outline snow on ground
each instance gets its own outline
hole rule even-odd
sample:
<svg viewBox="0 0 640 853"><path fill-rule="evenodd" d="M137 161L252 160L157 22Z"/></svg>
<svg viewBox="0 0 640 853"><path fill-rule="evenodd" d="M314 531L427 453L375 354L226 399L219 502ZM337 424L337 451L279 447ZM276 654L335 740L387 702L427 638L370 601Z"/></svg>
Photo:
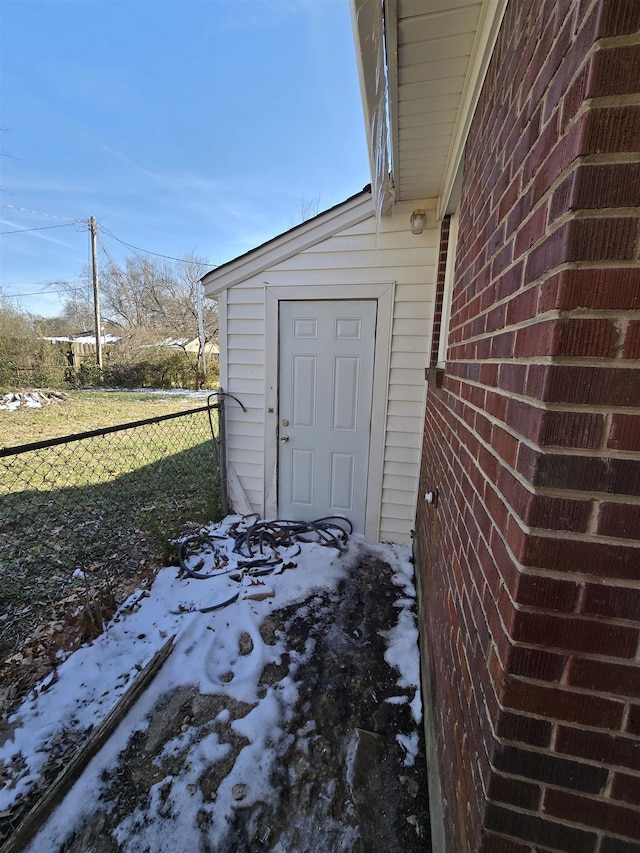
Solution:
<svg viewBox="0 0 640 853"><path fill-rule="evenodd" d="M182 687L194 684L201 695L218 694L251 706L250 712L230 724L247 742L219 788L214 802L204 802L196 783L199 765L224 760L230 749L213 731L193 745L188 764L168 795L166 778L149 792L159 815L168 810L178 817L169 824L159 819L149 827L148 817L134 811L121 822L117 837L124 851L141 849L138 833L144 823L144 846L150 850L199 849L198 821L203 813L211 827L222 826L240 797L245 805L268 797L274 745L282 740L289 712L297 698L296 684L289 676L265 688L257 682L267 664L278 664L284 651L281 638L267 646L258 630L269 613L307 598L315 590L332 590L364 554L386 561L394 570L394 582L400 589L397 624L385 633L387 662L398 670L398 686L414 688L411 710L417 726L421 718L415 596L409 547L376 544L352 535L344 552L310 541L279 549L280 562L273 574L253 577L232 572L239 559L248 559L233 552L235 540L228 535L231 526L245 523L234 515L211 529L215 546L190 553L187 564L198 573L215 575L205 580L182 576L175 566L161 570L149 591L137 591L123 604L104 634L66 659L51 676L36 687L9 721L9 735L0 748L0 767L5 786L0 790L0 813L19 803L36 783L60 733L85 735L107 715L141 670L174 634L174 649L160 671L29 847L32 852L59 849L72 828L91 812L133 732L147 729L151 712L165 696ZM165 749L180 754L189 742L190 728L188 719ZM401 736L408 766L414 760L418 739L417 735ZM211 609L237 596L233 602L219 609Z"/></svg>

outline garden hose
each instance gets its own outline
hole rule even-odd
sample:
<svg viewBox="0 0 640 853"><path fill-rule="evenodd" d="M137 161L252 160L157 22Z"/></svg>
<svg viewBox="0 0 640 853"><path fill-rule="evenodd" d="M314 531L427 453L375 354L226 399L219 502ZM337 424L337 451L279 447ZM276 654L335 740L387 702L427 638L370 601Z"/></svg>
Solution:
<svg viewBox="0 0 640 853"><path fill-rule="evenodd" d="M353 526L347 518L340 516L328 516L312 521L282 520L265 521L256 513L242 517L241 521L231 525L228 535L236 541L232 552L247 558L229 568L227 557L216 548L213 540L225 538L210 532L201 531L180 541L177 556L182 573L188 577L200 580L237 573L239 582L244 574L254 577L270 574L285 561L278 554L278 548L289 548L298 543L316 542L323 546L336 548L341 554L345 551L349 536L353 531ZM211 572L201 572L202 560L197 568L189 566L189 557L206 547L214 554L216 565ZM204 613L220 609L237 600L239 592L220 604L198 609ZM275 556L265 556L265 549L275 552Z"/></svg>

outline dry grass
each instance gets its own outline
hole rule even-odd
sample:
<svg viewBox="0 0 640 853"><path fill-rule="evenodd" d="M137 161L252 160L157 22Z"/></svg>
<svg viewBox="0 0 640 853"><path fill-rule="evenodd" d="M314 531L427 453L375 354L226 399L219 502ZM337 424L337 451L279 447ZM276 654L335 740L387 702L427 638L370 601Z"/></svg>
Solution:
<svg viewBox="0 0 640 853"><path fill-rule="evenodd" d="M41 440L49 439L189 409L204 404L204 400L177 394L160 393L145 391L86 391L66 391L66 402L52 404L41 409L21 408L12 412L0 410L0 447L7 448Z"/></svg>
<svg viewBox="0 0 640 853"><path fill-rule="evenodd" d="M0 713L3 689L8 691L7 700L13 702L48 670L61 646L69 649L90 636L135 586L173 556L176 536L220 516L219 487L216 456L204 399L146 392L71 392L66 401L37 409L0 410L0 441L7 449L36 441L62 437L185 411L185 416L7 456L0 458ZM80 601L84 607L82 620L77 616Z"/></svg>

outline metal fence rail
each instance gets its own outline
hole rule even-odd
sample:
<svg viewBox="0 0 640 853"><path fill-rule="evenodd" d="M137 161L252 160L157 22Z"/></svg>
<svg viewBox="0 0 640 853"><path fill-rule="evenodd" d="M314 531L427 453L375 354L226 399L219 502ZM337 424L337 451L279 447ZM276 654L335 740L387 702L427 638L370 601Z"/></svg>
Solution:
<svg viewBox="0 0 640 853"><path fill-rule="evenodd" d="M134 575L145 562L163 560L171 551L173 539L183 533L190 523L200 524L220 517L219 473L216 455L217 408L208 406L46 441L0 450L0 651L17 647L29 624L41 622L46 609L76 588L99 582L109 584L124 574Z"/></svg>

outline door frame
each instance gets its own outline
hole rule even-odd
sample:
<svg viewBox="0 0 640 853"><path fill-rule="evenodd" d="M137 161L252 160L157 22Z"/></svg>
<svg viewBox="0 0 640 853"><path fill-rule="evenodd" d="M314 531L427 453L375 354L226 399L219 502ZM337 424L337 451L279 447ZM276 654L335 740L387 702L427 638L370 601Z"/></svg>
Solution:
<svg viewBox="0 0 640 853"><path fill-rule="evenodd" d="M395 282L374 283L288 286L273 286L265 283L265 395L264 501L265 516L275 518L278 514L278 418L279 396L279 302L322 300L343 301L359 299L375 300L377 304L376 331L372 401L372 412L385 412L385 418L371 418L367 496L365 516L365 536L377 542L380 527L386 422ZM277 358L267 358L266 353L277 353Z"/></svg>

